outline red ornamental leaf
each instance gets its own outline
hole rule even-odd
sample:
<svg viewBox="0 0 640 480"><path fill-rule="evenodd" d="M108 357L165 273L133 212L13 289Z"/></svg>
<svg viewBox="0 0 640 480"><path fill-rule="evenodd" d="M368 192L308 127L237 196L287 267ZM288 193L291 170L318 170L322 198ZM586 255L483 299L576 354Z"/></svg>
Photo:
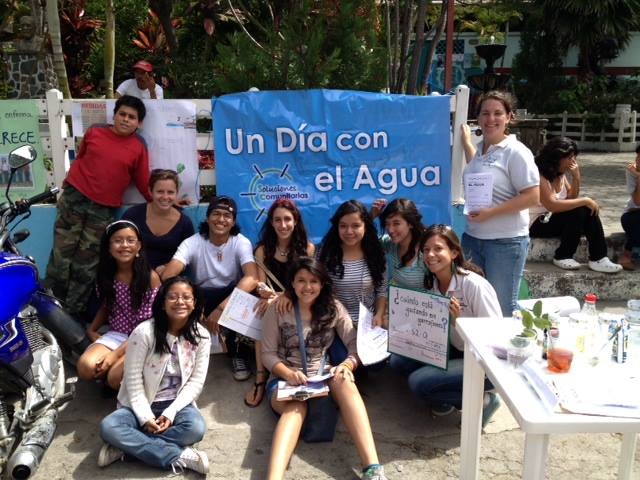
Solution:
<svg viewBox="0 0 640 480"><path fill-rule="evenodd" d="M205 18L203 24L204 24L204 28L207 35L212 36L214 32L215 28L215 25L212 19L208 18Z"/></svg>

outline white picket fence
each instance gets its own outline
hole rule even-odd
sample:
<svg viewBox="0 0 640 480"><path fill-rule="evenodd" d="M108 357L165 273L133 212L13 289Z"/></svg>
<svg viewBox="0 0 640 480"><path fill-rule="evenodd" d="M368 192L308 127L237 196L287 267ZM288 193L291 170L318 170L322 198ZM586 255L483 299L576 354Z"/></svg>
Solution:
<svg viewBox="0 0 640 480"><path fill-rule="evenodd" d="M566 112L559 114L540 114L536 117L550 119L547 128L547 136L563 136L568 137L576 141L580 149L587 150L626 152L635 151L639 137L638 132L637 111L622 111L607 115L613 120L610 128L597 131L590 130L587 120L590 114L586 111L580 114L570 114Z"/></svg>
<svg viewBox="0 0 640 480"><path fill-rule="evenodd" d="M107 102L103 99L63 99L61 92L54 89L47 92L46 98L37 100L41 118L41 136L44 155L51 159L53 168L49 173L48 184L60 187L69 168L69 163L67 151L75 149L75 142L70 120L74 103L88 102L92 103ZM450 106L452 134L450 140L452 147L452 203L459 203L463 197L461 178L464 165L463 153L460 138L460 125L467 120L469 96L469 89L465 86L461 86L456 89L456 94L451 96ZM188 99L196 104L197 119L211 119L211 99ZM197 133L197 150L214 150L212 132ZM215 170L200 170L199 181L200 185L216 185ZM159 100L158 101L170 102L173 100Z"/></svg>

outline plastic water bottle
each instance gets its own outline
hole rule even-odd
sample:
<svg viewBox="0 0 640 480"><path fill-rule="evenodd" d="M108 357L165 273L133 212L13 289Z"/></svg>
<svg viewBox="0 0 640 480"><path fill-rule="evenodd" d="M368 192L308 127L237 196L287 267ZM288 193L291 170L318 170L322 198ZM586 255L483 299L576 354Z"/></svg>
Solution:
<svg viewBox="0 0 640 480"><path fill-rule="evenodd" d="M596 306L597 295L588 292L585 296L583 305L581 311L581 321L585 323L583 324L584 332L584 352L588 354L594 353L599 346L602 336Z"/></svg>

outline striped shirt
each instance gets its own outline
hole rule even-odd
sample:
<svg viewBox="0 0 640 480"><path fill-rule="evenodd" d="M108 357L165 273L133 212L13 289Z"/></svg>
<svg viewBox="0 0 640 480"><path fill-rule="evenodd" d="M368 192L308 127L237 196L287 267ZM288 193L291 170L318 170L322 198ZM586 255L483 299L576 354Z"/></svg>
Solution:
<svg viewBox="0 0 640 480"><path fill-rule="evenodd" d="M401 266L401 259L398 255L398 246L392 242L388 235L384 235L381 239L381 243L385 252L387 268L387 277L390 284L404 288L424 290L424 279L428 269L424 262L422 251L419 251L417 256L406 266Z"/></svg>
<svg viewBox="0 0 640 480"><path fill-rule="evenodd" d="M333 283L335 296L346 308L354 324L357 324L359 315L359 303L362 302L371 312L375 313L375 306L377 298L383 297L387 297L387 290L386 271L384 274L383 281L379 287L375 288L373 284L373 280L365 260L361 259L352 261L343 261L344 271L344 275L342 279L333 273L329 273Z"/></svg>

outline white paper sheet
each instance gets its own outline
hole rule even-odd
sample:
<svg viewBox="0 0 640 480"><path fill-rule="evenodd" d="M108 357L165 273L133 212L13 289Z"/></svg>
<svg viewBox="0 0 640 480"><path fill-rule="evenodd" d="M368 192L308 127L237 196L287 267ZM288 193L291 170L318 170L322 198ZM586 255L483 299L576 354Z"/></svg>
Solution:
<svg viewBox="0 0 640 480"><path fill-rule="evenodd" d="M388 330L377 326L373 326L373 313L360 302L359 309L359 319L357 329L357 349L358 355L363 365L370 365L381 362L390 356L388 349Z"/></svg>
<svg viewBox="0 0 640 480"><path fill-rule="evenodd" d="M466 173L464 177L465 203L463 213L466 215L491 206L492 205L493 183L493 177L491 173Z"/></svg>
<svg viewBox="0 0 640 480"><path fill-rule="evenodd" d="M261 319L256 314L254 309L260 299L235 287L220 317L219 324L234 331L258 341L262 340L262 330Z"/></svg>

